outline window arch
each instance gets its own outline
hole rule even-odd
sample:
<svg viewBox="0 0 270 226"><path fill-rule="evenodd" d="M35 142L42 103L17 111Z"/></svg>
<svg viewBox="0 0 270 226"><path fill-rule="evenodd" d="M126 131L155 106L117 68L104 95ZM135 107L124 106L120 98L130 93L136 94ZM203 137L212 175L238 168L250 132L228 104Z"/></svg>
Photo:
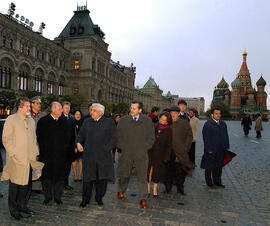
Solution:
<svg viewBox="0 0 270 226"><path fill-rule="evenodd" d="M38 68L35 73L34 80L34 89L36 92L40 92L41 94L42 90L42 82L44 74L43 70L40 68Z"/></svg>
<svg viewBox="0 0 270 226"><path fill-rule="evenodd" d="M28 86L28 81L30 73L30 69L28 65L24 63L24 64L21 65L19 70L18 83L18 89L21 90L27 90Z"/></svg>
<svg viewBox="0 0 270 226"><path fill-rule="evenodd" d="M64 86L65 79L64 76L61 76L59 80L58 89L58 94L59 96L63 96Z"/></svg>
<svg viewBox="0 0 270 226"><path fill-rule="evenodd" d="M47 91L48 94L54 94L55 80L55 76L53 72L50 72L49 76L48 76Z"/></svg>
<svg viewBox="0 0 270 226"><path fill-rule="evenodd" d="M0 88L5 88L10 89L11 87L11 77L13 66L13 64L11 60L7 58L5 58L1 60L0 65Z"/></svg>

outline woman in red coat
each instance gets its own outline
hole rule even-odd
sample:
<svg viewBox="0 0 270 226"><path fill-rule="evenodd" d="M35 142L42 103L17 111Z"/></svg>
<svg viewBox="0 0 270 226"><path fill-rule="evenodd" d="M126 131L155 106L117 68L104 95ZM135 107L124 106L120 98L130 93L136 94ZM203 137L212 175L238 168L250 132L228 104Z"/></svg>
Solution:
<svg viewBox="0 0 270 226"><path fill-rule="evenodd" d="M154 183L153 188L153 195L155 198L158 197L157 192L157 185L160 181L164 181L165 173L165 165L167 161L168 161L170 157L172 138L172 131L170 127L172 123L172 119L170 113L166 112L163 112L160 116L159 122L156 124L155 131L155 142L152 147L152 148L148 150L149 159L148 176L148 194L150 197L150 189L151 181L155 182Z"/></svg>

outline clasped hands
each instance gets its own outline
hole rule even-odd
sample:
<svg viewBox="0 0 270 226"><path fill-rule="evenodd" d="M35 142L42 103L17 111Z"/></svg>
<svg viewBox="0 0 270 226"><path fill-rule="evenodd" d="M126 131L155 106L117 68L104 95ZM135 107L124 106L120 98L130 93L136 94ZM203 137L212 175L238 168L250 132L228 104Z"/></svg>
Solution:
<svg viewBox="0 0 270 226"><path fill-rule="evenodd" d="M79 143L77 143L77 149L79 152L83 152L84 150L83 146Z"/></svg>

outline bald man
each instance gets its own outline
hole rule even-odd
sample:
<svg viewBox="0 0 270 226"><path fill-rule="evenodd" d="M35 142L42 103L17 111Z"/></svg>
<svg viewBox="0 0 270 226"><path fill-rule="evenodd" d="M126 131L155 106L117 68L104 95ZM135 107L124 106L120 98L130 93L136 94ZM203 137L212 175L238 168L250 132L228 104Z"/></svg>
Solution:
<svg viewBox="0 0 270 226"><path fill-rule="evenodd" d="M37 126L37 138L39 146L40 152L39 160L45 164L42 173L42 187L45 198L43 204L47 206L52 199L59 205L63 204L62 203L61 198L63 193L64 187L64 180L66 176L66 168L68 152L68 141L69 137L67 133L68 127L67 121L61 116L63 111L61 103L56 102L51 103L51 113L44 117L39 120Z"/></svg>

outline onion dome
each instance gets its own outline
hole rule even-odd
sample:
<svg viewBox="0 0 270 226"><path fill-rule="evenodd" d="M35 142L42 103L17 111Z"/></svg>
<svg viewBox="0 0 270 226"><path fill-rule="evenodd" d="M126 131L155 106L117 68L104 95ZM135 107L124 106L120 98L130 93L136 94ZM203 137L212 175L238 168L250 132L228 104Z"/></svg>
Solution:
<svg viewBox="0 0 270 226"><path fill-rule="evenodd" d="M266 84L266 82L263 78L261 74L261 77L259 79L256 83L257 86L265 86Z"/></svg>
<svg viewBox="0 0 270 226"><path fill-rule="evenodd" d="M251 87L247 89L247 94L255 94L256 90L253 88Z"/></svg>
<svg viewBox="0 0 270 226"><path fill-rule="evenodd" d="M217 88L221 88L219 89L224 88L228 88L229 87L228 83L224 80L224 77L222 77L221 81L218 83Z"/></svg>
<svg viewBox="0 0 270 226"><path fill-rule="evenodd" d="M240 88L242 86L242 82L237 78L231 83L232 88Z"/></svg>

